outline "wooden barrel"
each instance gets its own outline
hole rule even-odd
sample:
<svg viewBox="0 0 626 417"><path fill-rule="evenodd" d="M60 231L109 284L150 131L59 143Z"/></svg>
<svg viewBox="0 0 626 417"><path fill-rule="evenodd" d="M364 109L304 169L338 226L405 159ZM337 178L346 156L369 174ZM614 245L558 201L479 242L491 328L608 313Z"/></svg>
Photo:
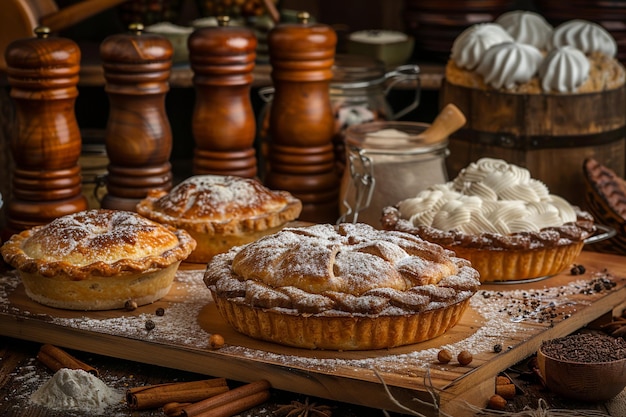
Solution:
<svg viewBox="0 0 626 417"><path fill-rule="evenodd" d="M624 176L626 136L626 87L594 93L559 95L531 94L515 94L457 86L444 81L441 89L440 106L453 102L467 116L467 123L462 129L450 137L447 165L450 178L454 178L462 168L482 157L500 158L510 163L527 168L533 177L542 181L548 186L552 194L556 194L581 207L585 207L583 163L586 158L594 158L620 175Z"/></svg>

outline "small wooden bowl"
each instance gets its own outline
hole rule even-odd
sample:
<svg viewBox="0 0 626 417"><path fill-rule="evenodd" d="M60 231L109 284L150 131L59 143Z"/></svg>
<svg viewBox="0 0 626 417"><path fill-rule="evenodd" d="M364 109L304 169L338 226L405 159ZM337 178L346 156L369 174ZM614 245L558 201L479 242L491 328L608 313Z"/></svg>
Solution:
<svg viewBox="0 0 626 417"><path fill-rule="evenodd" d="M540 348L537 353L537 363L540 374L545 386L553 392L567 398L590 402L597 402L609 400L619 394L626 386L626 358L608 362L574 362L557 359L546 355Z"/></svg>

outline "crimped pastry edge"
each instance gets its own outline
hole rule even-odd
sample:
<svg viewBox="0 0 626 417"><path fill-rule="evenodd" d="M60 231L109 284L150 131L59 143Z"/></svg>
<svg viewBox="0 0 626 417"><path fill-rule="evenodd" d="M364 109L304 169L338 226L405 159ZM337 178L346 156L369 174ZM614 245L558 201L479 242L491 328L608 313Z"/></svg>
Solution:
<svg viewBox="0 0 626 417"><path fill-rule="evenodd" d="M490 282L529 280L560 273L576 259L584 247L584 238L589 237L593 233L583 230L580 240L574 241L569 241L562 239L552 245L529 248L518 248L486 247L478 248L465 246L457 242L441 239L433 239L433 234L440 232L430 227L417 227L401 217L396 207L385 207L383 211L383 217L381 221L384 229L401 231L413 234L423 239L440 245L454 252L459 257L469 260L473 268L479 271L481 283ZM582 213L584 221L588 221L586 217L588 213ZM578 227L574 225L570 227Z"/></svg>
<svg viewBox="0 0 626 417"><path fill-rule="evenodd" d="M77 266L65 261L48 261L31 257L22 250L23 243L37 230L45 225L34 227L13 235L0 249L6 263L22 272L34 273L61 281L88 280L93 277L121 277L139 272L149 272L166 268L174 263L178 263L187 258L196 246L196 242L187 231L163 225L177 237L179 244L175 247L156 255L134 260L124 258L112 263L96 262L82 266Z"/></svg>
<svg viewBox="0 0 626 417"><path fill-rule="evenodd" d="M230 299L218 297L212 289L211 291L220 315L237 331L253 338L299 348L334 350L366 350L385 349L418 343L438 337L457 324L470 302L471 297L445 307L412 314L377 316L326 316L299 314L286 314L280 311L269 310L238 303Z"/></svg>
<svg viewBox="0 0 626 417"><path fill-rule="evenodd" d="M140 201L136 207L137 212L145 217L162 224L167 224L179 229L205 234L211 236L218 235L222 236L246 234L265 230L283 225L298 218L302 209L302 202L287 191L270 191L287 199L286 205L279 212L266 212L251 218L238 218L234 215L230 222L214 222L209 219L197 219L177 218L166 214L155 209L154 204L157 200L168 193L156 190L149 192L147 197Z"/></svg>

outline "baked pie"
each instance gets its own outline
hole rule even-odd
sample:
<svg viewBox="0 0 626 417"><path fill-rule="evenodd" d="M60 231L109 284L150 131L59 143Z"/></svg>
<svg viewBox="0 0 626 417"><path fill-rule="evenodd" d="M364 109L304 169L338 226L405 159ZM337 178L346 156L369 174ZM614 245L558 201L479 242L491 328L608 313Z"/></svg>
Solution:
<svg viewBox="0 0 626 417"><path fill-rule="evenodd" d="M14 235L0 248L0 252L7 263L17 269L28 296L35 301L48 306L76 310L102 310L124 308L128 300L140 305L154 302L168 293L179 265L195 247L195 242L187 232L164 226L131 212L100 209L94 209L60 217L45 225L37 226Z"/></svg>
<svg viewBox="0 0 626 417"><path fill-rule="evenodd" d="M302 202L286 191L276 191L268 189L257 180L233 176L199 175L188 178L168 192L161 190L151 191L136 207L137 212L155 221L188 231L197 242L197 247L187 260L189 262L206 263L216 254L225 252L232 247L252 242L262 236L274 233L299 216L302 209Z"/></svg>
<svg viewBox="0 0 626 417"><path fill-rule="evenodd" d="M545 184L531 177L528 170L497 159L483 158L465 167L454 180L447 183L432 186L420 192L416 197L403 200L394 206L383 208L381 223L384 229L410 233L454 251L457 256L468 259L480 273L481 282L529 280L556 274L569 267L580 253L586 239L595 233L594 219L590 214L571 205L561 197L550 194Z"/></svg>
<svg viewBox="0 0 626 417"><path fill-rule="evenodd" d="M203 280L211 292L219 312L236 330L251 337L296 347L315 349L348 350L382 349L421 342L441 335L457 323L480 284L478 273L468 261L454 256L452 252L407 233L378 230L364 223L335 225L321 224L304 227L288 227L275 234L215 256L207 266Z"/></svg>

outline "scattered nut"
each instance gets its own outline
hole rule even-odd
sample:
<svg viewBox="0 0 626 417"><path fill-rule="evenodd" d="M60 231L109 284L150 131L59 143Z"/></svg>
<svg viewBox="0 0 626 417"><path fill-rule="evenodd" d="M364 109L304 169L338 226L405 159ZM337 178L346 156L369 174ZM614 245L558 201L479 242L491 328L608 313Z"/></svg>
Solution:
<svg viewBox="0 0 626 417"><path fill-rule="evenodd" d="M514 384L510 383L508 384L504 384L496 385L495 393L505 399L513 399L515 396L516 392L516 388Z"/></svg>
<svg viewBox="0 0 626 417"><path fill-rule="evenodd" d="M458 361L460 365L465 366L471 363L473 359L473 357L471 353L467 351L464 350L459 353L457 357L457 361Z"/></svg>
<svg viewBox="0 0 626 417"><path fill-rule="evenodd" d="M223 337L219 334L212 334L209 338L209 347L212 349L218 349L222 347L223 347L225 342Z"/></svg>
<svg viewBox="0 0 626 417"><path fill-rule="evenodd" d="M452 354L449 350L445 349L443 349L438 352L437 358L439 362L445 364L450 362L452 358Z"/></svg>
<svg viewBox="0 0 626 417"><path fill-rule="evenodd" d="M499 375L496 378L496 385L503 385L512 384L512 382L507 376Z"/></svg>
<svg viewBox="0 0 626 417"><path fill-rule="evenodd" d="M501 410L501 411L505 409L507 402L508 401L499 395L495 394L490 397L490 398L488 402L488 408L496 410Z"/></svg>
<svg viewBox="0 0 626 417"><path fill-rule="evenodd" d="M164 316L165 312L164 308L160 307L156 309L155 314L158 316Z"/></svg>
<svg viewBox="0 0 626 417"><path fill-rule="evenodd" d="M125 309L128 311L132 311L136 309L137 309L138 306L136 302L137 301L131 300L130 299L125 302Z"/></svg>
<svg viewBox="0 0 626 417"><path fill-rule="evenodd" d="M147 320L145 324L145 329L149 331L154 329L156 326L153 320Z"/></svg>

